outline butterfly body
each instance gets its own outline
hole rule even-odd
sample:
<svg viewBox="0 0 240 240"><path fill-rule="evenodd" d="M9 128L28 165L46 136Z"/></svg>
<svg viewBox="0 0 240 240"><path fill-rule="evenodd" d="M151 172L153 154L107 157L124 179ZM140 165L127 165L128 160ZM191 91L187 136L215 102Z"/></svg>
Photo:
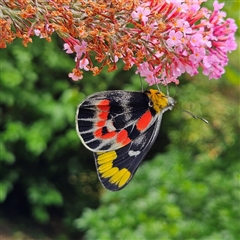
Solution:
<svg viewBox="0 0 240 240"><path fill-rule="evenodd" d="M88 149L93 152L99 178L104 187L110 190L115 191L120 190L128 184L145 156L153 144L158 134L163 113L168 110L171 110L175 103L174 99L165 95L157 90L150 89L149 91L143 92L131 92L118 90L112 91L108 91L96 93L90 96L78 106L76 118L76 126L78 134L84 146Z"/></svg>

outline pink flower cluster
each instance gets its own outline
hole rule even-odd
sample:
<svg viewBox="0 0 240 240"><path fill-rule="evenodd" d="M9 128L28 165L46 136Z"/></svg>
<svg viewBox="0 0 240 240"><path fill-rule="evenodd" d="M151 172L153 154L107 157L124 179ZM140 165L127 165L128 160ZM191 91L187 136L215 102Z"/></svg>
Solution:
<svg viewBox="0 0 240 240"><path fill-rule="evenodd" d="M90 36L90 30L86 29L85 39L80 41L76 40L67 39L64 48L67 53L76 53L76 69L87 70L85 71L96 69L90 59L94 56L100 62L106 63L105 65L112 66L110 70L115 70L117 60L122 59L125 64L126 69L136 66L136 73L143 77L150 86L157 83L166 85L172 82L178 84L178 77L185 73L187 73L193 76L197 74L200 67L205 75L209 76L209 79L219 79L224 72L224 67L228 62L227 53L235 50L237 46L234 37L237 27L233 19L224 19L226 15L222 10L224 4L214 0L213 7L213 12L201 6L202 0L188 0L146 1L138 1L139 5L129 10L125 10L116 14L109 22L110 16L108 19L108 28L112 31L99 36L98 40L104 44L104 49L93 48L93 40L96 45L96 39ZM91 15L92 19L91 24L91 33L94 26L97 30L99 24L105 23L97 21L97 16ZM69 76L74 80L82 79L82 76L77 70L77 74L71 73Z"/></svg>

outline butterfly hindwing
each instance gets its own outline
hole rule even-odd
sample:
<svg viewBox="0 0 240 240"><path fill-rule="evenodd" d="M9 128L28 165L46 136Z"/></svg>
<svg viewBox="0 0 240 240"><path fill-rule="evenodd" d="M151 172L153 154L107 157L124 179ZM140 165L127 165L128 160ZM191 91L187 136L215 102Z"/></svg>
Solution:
<svg viewBox="0 0 240 240"><path fill-rule="evenodd" d="M82 141L88 149L94 152L99 152L109 150L115 150L128 144L140 134L147 129L150 125L154 116L154 112L151 112L149 108L149 98L141 92L130 92L117 90L115 91L107 91L91 95L78 107L77 116L77 130Z"/></svg>
<svg viewBox="0 0 240 240"><path fill-rule="evenodd" d="M127 185L131 180L143 159L153 144L157 136L160 127L161 119L162 115L159 115L158 118L147 131L140 135L136 138L129 144L119 149L102 153L94 153L95 161L99 179L105 188L112 191L117 191L121 189Z"/></svg>

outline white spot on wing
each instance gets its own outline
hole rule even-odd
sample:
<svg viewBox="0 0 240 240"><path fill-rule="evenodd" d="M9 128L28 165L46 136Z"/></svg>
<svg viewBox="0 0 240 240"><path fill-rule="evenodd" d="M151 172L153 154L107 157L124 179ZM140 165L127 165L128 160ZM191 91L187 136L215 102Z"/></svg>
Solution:
<svg viewBox="0 0 240 240"><path fill-rule="evenodd" d="M128 153L128 155L131 156L129 157L134 156L134 157L140 154L141 152L140 151L136 151L130 150Z"/></svg>
<svg viewBox="0 0 240 240"><path fill-rule="evenodd" d="M107 128L109 132L114 131L116 131L116 129L113 124L113 121L111 120L107 120L105 125Z"/></svg>

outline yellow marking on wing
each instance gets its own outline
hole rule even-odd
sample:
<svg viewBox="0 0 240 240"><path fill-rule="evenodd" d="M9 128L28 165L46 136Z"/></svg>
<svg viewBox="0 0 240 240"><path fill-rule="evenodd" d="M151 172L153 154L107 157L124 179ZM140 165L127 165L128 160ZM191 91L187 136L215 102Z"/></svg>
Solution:
<svg viewBox="0 0 240 240"><path fill-rule="evenodd" d="M120 170L116 167L114 167L110 169L104 172L103 172L101 176L104 178L109 178L118 172Z"/></svg>
<svg viewBox="0 0 240 240"><path fill-rule="evenodd" d="M109 162L111 162L117 158L117 156L116 151L112 151L108 152L100 154L99 155L97 158L98 163L99 165Z"/></svg>
<svg viewBox="0 0 240 240"><path fill-rule="evenodd" d="M111 162L107 162L109 163L105 163L99 166L98 169L101 174L111 169L112 169L113 163Z"/></svg>
<svg viewBox="0 0 240 240"><path fill-rule="evenodd" d="M101 153L97 153L97 160L98 166L99 164L98 170L101 175L102 178L110 178L109 181L109 182L113 184L118 185L118 187L121 187L126 184L130 177L131 177L131 173L128 169L124 168L120 170L119 169L118 167L113 167L113 162L116 158L117 160L117 155L116 151L111 151L109 152Z"/></svg>
<svg viewBox="0 0 240 240"><path fill-rule="evenodd" d="M110 183L118 185L120 187L124 185L127 181L131 175L131 173L125 168L122 169L115 174L109 179Z"/></svg>
<svg viewBox="0 0 240 240"><path fill-rule="evenodd" d="M131 173L125 168L120 171L125 170L126 170L121 179L118 185L120 186L118 187L122 187L125 183L126 185L126 183L129 179L131 177Z"/></svg>
<svg viewBox="0 0 240 240"><path fill-rule="evenodd" d="M158 113L162 111L161 110L167 106L168 106L168 100L166 96L161 92L157 91L159 90L150 89L148 93L147 91L147 96L149 97L152 102L153 105L153 109Z"/></svg>

